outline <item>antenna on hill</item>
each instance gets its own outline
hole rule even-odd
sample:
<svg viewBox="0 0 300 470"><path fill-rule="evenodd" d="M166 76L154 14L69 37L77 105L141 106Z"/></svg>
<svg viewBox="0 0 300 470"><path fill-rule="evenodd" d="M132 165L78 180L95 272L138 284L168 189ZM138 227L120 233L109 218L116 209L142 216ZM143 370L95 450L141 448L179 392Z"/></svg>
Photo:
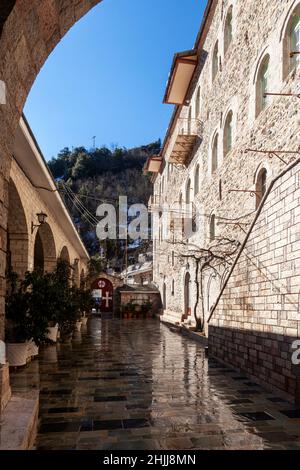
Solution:
<svg viewBox="0 0 300 470"><path fill-rule="evenodd" d="M93 136L92 140L93 138L93 147L95 151L96 148L96 136Z"/></svg>

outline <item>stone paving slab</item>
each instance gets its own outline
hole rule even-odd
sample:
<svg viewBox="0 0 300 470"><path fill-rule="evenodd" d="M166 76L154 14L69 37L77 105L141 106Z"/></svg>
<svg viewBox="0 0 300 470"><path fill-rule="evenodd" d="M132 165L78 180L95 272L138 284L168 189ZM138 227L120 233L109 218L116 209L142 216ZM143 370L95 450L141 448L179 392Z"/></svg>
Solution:
<svg viewBox="0 0 300 470"><path fill-rule="evenodd" d="M104 320L92 318L72 345L57 345L57 362L53 362L53 350L50 357L48 348L43 348L39 359L23 370L12 374L11 380L14 389L26 391L40 388L40 428L35 444L35 449L46 450L104 450L213 449L300 449L300 424L299 411L293 405L266 391L260 386L235 370L207 357L202 345L184 336L175 334L157 320L133 321Z"/></svg>
<svg viewBox="0 0 300 470"><path fill-rule="evenodd" d="M3 425L0 428L0 450L27 450L31 448L36 437L39 403L39 395L37 391L29 391L31 392L21 394L13 395L2 416Z"/></svg>

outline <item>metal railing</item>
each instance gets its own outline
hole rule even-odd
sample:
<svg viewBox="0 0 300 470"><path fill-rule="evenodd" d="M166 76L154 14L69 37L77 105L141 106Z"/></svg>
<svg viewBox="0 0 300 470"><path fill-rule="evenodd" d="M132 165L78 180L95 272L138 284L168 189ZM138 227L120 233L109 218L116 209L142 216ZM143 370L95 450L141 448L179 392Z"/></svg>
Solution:
<svg viewBox="0 0 300 470"><path fill-rule="evenodd" d="M179 135L192 136L196 136L201 137L203 134L204 123L201 120L192 118L193 119L185 118L179 118L177 122L175 134Z"/></svg>

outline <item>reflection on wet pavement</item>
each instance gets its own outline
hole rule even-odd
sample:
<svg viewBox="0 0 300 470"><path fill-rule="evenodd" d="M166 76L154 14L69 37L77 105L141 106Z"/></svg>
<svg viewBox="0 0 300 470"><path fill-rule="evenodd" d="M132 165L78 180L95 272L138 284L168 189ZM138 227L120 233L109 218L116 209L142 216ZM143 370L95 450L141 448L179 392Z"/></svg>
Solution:
<svg viewBox="0 0 300 470"><path fill-rule="evenodd" d="M86 329L76 335L72 344L43 348L39 358L24 370L12 373L12 387L21 390L36 387L40 387L40 426L35 448L42 450L77 449L104 450L210 449L300 449L300 412L287 402L265 391L259 386L234 370L206 357L201 346L189 339L175 334L155 320L103 320L96 318L90 320Z"/></svg>

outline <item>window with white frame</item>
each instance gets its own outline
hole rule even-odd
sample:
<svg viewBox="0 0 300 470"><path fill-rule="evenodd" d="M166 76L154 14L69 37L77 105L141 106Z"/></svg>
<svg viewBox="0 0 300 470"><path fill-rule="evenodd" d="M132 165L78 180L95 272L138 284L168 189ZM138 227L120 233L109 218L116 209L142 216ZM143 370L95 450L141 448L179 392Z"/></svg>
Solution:
<svg viewBox="0 0 300 470"><path fill-rule="evenodd" d="M200 168L199 163L196 167L195 173L194 176L194 193L196 196L199 192L199 184L200 172Z"/></svg>
<svg viewBox="0 0 300 470"><path fill-rule="evenodd" d="M211 173L214 174L218 167L218 152L219 140L219 136L217 132L213 140L212 147L211 166Z"/></svg>
<svg viewBox="0 0 300 470"><path fill-rule="evenodd" d="M191 135L192 123L192 109L190 106L188 116L188 135Z"/></svg>
<svg viewBox="0 0 300 470"><path fill-rule="evenodd" d="M270 65L270 56L267 54L263 59L260 65L257 76L256 85L256 117L268 106L269 102L269 97L265 94L269 92L270 71L269 73Z"/></svg>
<svg viewBox="0 0 300 470"><path fill-rule="evenodd" d="M291 15L288 22L283 43L284 47L283 52L283 57L284 79L296 68L300 65L300 3L298 5L294 10Z"/></svg>
<svg viewBox="0 0 300 470"><path fill-rule="evenodd" d="M190 204L191 200L191 181L189 177L186 188L186 204Z"/></svg>
<svg viewBox="0 0 300 470"><path fill-rule="evenodd" d="M232 149L233 145L233 112L229 111L226 118L224 129L224 135L223 139L224 145L224 156L225 158Z"/></svg>
<svg viewBox="0 0 300 470"><path fill-rule="evenodd" d="M196 104L195 108L196 114L196 118L198 118L200 113L201 101L201 90L200 85L197 90L196 99Z"/></svg>
<svg viewBox="0 0 300 470"><path fill-rule="evenodd" d="M216 218L214 214L213 214L210 219L209 235L210 241L211 242L215 240L216 236Z"/></svg>
<svg viewBox="0 0 300 470"><path fill-rule="evenodd" d="M218 41L217 41L214 48L212 62L212 80L214 81L219 70L219 48Z"/></svg>
<svg viewBox="0 0 300 470"><path fill-rule="evenodd" d="M256 186L256 208L257 210L266 192L267 186L267 170L263 167L259 172L257 177Z"/></svg>
<svg viewBox="0 0 300 470"><path fill-rule="evenodd" d="M233 7L231 6L228 11L225 22L224 37L224 54L226 54L232 41L233 37Z"/></svg>

